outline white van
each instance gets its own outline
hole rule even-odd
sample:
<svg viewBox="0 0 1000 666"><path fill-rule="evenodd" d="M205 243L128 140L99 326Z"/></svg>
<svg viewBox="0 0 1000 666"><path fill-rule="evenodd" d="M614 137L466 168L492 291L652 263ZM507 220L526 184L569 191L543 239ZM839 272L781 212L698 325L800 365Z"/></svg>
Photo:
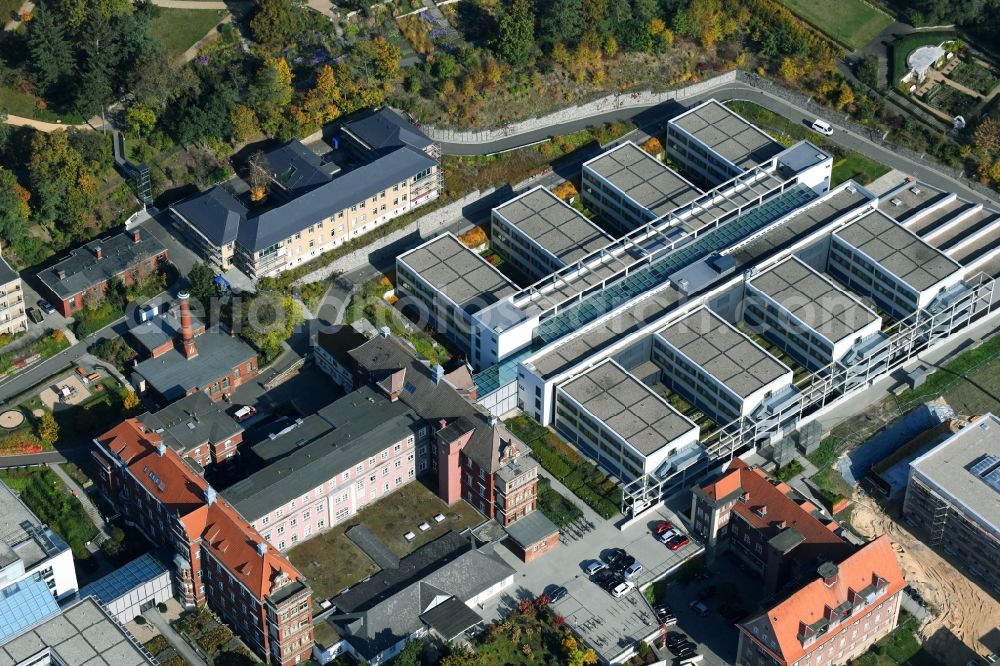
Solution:
<svg viewBox="0 0 1000 666"><path fill-rule="evenodd" d="M815 131L826 136L830 136L833 135L834 131L831 125L821 119L817 119L812 123L811 128Z"/></svg>

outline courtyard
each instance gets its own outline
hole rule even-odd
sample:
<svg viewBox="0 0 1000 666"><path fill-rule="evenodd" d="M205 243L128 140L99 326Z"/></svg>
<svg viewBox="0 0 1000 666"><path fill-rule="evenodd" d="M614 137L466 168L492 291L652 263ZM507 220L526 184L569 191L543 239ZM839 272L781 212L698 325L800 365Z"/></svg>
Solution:
<svg viewBox="0 0 1000 666"><path fill-rule="evenodd" d="M402 558L418 548L450 531L460 532L483 522L485 518L463 499L449 507L428 488L419 481L409 483L343 522L288 551L289 560L311 581L317 599L327 599L378 571L377 565L345 535L349 528L363 524L396 556ZM412 541L404 538L407 533L413 533ZM433 518L440 514L445 518L439 522ZM425 523L428 529L420 529Z"/></svg>

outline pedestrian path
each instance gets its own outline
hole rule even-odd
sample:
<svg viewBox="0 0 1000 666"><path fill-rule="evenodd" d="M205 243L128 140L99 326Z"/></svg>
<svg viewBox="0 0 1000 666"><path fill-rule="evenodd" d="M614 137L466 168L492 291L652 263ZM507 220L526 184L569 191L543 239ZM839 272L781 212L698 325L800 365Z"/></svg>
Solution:
<svg viewBox="0 0 1000 666"><path fill-rule="evenodd" d="M100 535L88 544L95 551L108 536L107 527L104 519L97 508L87 495L81 486L64 471L59 464L54 464L50 463L48 466L73 492L75 497L81 502L84 510L100 531Z"/></svg>
<svg viewBox="0 0 1000 666"><path fill-rule="evenodd" d="M178 653L192 666L208 666L207 662L184 639L162 616L154 606L143 613L143 617L150 621L153 625Z"/></svg>

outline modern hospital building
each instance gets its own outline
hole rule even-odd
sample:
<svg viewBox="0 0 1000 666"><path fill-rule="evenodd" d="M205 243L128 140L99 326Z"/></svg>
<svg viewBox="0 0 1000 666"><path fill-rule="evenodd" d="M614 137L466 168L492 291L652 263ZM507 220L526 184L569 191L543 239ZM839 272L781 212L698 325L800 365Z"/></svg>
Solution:
<svg viewBox="0 0 1000 666"><path fill-rule="evenodd" d="M582 165L581 202L592 219L538 186L493 209L491 247L533 284L517 285L452 236L441 236L397 258L398 296L426 312L431 323L465 350L474 369L478 402L498 416L518 409L557 431L625 485L625 510L633 510L695 483L744 452L778 446L834 404L992 312L993 278L1000 273L1000 213L912 179L902 179L879 196L850 180L831 187L833 157L807 140L786 148L713 99L668 122L666 148L677 172L626 140Z"/></svg>

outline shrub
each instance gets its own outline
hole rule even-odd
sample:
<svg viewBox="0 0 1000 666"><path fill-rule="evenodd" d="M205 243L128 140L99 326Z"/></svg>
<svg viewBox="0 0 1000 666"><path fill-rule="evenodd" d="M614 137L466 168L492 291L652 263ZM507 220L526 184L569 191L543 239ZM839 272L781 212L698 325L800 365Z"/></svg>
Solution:
<svg viewBox="0 0 1000 666"><path fill-rule="evenodd" d="M468 231L460 235L459 239L466 247L473 248L483 245L487 242L487 235L482 226L476 226Z"/></svg>
<svg viewBox="0 0 1000 666"><path fill-rule="evenodd" d="M169 647L169 643L162 635L158 635L145 643L144 646L149 653L155 656Z"/></svg>

